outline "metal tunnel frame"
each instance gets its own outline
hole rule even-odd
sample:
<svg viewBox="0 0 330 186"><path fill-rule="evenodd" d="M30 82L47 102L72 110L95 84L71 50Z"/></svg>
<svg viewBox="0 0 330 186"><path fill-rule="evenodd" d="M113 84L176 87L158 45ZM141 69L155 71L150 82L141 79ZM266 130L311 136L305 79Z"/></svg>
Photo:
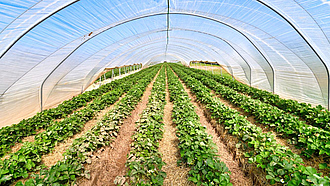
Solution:
<svg viewBox="0 0 330 186"><path fill-rule="evenodd" d="M306 43L312 50L319 59L326 70L328 79L328 110L330 110L330 80L329 69L327 65L315 49L309 42L296 26L283 15L275 9L270 6L264 2L260 0L255 0L258 2L268 8L274 12L286 21L299 35Z"/></svg>
<svg viewBox="0 0 330 186"><path fill-rule="evenodd" d="M208 33L194 30L190 29L175 28L171 28L169 31L175 30L179 30L186 31L194 32L210 36L223 41L233 49L245 62L248 66L250 71L250 80L249 78L250 85L251 87L252 80L251 76L252 74L252 70L250 65L246 60L229 42L222 38L218 36ZM168 30L162 29L158 29L160 30L148 31L149 35L150 34L167 31ZM145 35L142 37L148 36L143 34L145 34L145 32L135 35L130 37L139 37L133 40L130 40L130 42L142 38L138 36L141 35ZM111 44L112 45L107 46L108 47L119 42L124 40L128 38L125 38L123 39ZM76 68L74 68L72 69L64 75L64 76L68 74L70 72ZM75 66L77 66L85 61L83 61L77 65ZM100 49L98 52L101 51ZM197 39L196 42L198 42ZM61 80L60 78L59 82ZM91 55L90 57L92 57ZM228 63L227 65L229 65Z"/></svg>
<svg viewBox="0 0 330 186"><path fill-rule="evenodd" d="M67 55L64 60L61 61L52 71L45 79L42 83L40 89L40 93L41 97L40 98L42 103L43 98L42 97L42 90L45 82L67 58L68 58L77 50L88 41L97 36L108 30L116 27L123 24L136 20L149 17L160 15L165 15L168 13L157 13L159 14L154 14L133 18L129 20L119 23L116 25L112 27L106 29L94 35L83 42ZM275 72L273 67L266 57L264 55L257 46L253 43L249 37L248 37L242 32L236 28L228 24L213 18L207 17L205 16L188 13L179 13L171 12L168 14L174 14L185 15L194 16L206 19L217 22L231 28L242 35L243 36L248 40L261 55L264 59L269 65L271 67L273 79L273 85L272 90L274 94L275 92ZM42 104L41 107L42 109Z"/></svg>
<svg viewBox="0 0 330 186"><path fill-rule="evenodd" d="M42 104L43 102L43 88L44 84L47 80L66 60L82 46L91 39L108 30L114 28L118 26L135 20L160 15L167 15L167 23L170 15L173 14L186 15L198 17L205 19L211 20L231 28L232 29L239 33L247 39L254 47L260 54L268 64L272 72L273 79L272 88L273 93L275 93L275 71L273 66L266 57L263 53L254 43L249 37L237 28L222 21L209 17L192 13L174 12L169 12L170 5L168 0L167 0L168 6L168 13L160 13L147 15L136 17L126 21L122 22L99 33L90 38L89 38L78 46L72 51L61 61L57 65L47 76L43 81L40 87L41 110L43 106ZM329 73L329 69L327 65L322 58L315 49L315 48L308 40L304 35L285 15L283 15L274 8L269 5L261 0L256 1L268 8L274 12L287 22L299 35L306 43L319 59L326 70L328 81L328 109L330 109L330 83L329 79L330 77ZM35 24L25 32L21 35L6 49L4 53L1 54L0 59L23 37L30 31L41 23L60 11L74 4L80 0L74 1L65 6L62 7L56 11L51 13L46 17ZM211 34L198 31L195 30L194 32L197 32L215 37L222 40L228 44L245 62L248 66L250 70L250 76L252 71L250 64L247 61L228 41L220 37ZM168 37L169 28L169 24L167 24L167 33L166 50L165 54L167 54ZM4 94L10 87L2 93ZM250 77L250 86L252 81ZM15 84L20 78L16 82L12 83Z"/></svg>

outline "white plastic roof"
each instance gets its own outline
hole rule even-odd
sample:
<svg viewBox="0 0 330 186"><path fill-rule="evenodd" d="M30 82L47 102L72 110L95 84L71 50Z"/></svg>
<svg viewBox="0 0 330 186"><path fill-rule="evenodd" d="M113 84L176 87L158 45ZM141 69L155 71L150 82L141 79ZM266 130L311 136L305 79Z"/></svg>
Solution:
<svg viewBox="0 0 330 186"><path fill-rule="evenodd" d="M238 79L252 86L275 92L283 97L318 105L329 107L330 23L330 2L326 0L110 0L13 0L0 0L0 110L1 126L9 125L34 114L44 108L48 108L78 94L88 86L104 68L139 63L145 64L159 62L166 60L178 60L187 64L192 60L215 61L224 66Z"/></svg>

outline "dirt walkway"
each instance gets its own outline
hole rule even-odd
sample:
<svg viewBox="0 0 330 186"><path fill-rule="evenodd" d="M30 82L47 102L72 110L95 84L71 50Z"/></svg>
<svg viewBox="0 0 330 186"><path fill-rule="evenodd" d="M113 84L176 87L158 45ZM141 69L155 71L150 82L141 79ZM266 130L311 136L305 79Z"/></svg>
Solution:
<svg viewBox="0 0 330 186"><path fill-rule="evenodd" d="M125 92L114 104L113 104L110 106L99 112L98 115L91 120L87 122L81 132L80 132L76 134L70 138L66 140L61 143L57 144L52 152L46 155L42 156L42 162L48 167L50 167L54 165L63 158L62 154L70 147L75 139L79 138L89 130L97 124L97 122L101 120L106 114L108 112L112 109L113 109L114 105L118 103L126 94Z"/></svg>
<svg viewBox="0 0 330 186"><path fill-rule="evenodd" d="M178 146L179 141L176 135L176 129L175 125L172 121L172 116L171 118L173 108L173 104L170 100L168 88L168 82L166 77L166 103L164 110L164 132L162 142L161 140L159 150L163 155L162 159L166 164L162 169L167 175L164 181L164 186L178 186L176 185L185 186L190 186L194 183L187 181L187 176L190 169L186 167L181 166L177 166L177 162L180 158L180 152Z"/></svg>
<svg viewBox="0 0 330 186"><path fill-rule="evenodd" d="M239 165L239 163L233 160L233 156L227 148L227 146L223 143L210 122L207 119L204 115L203 109L199 106L196 100L196 97L192 95L191 91L186 86L180 79L180 80L183 85L185 90L188 94L190 99L192 99L192 102L195 107L196 112L200 118L200 121L202 125L206 127L206 129L207 133L213 137L213 141L216 145L218 149L218 153L220 156L221 161L223 161L227 166L231 172L231 183L235 186L253 186L253 182L251 178L246 176L245 175L244 171L242 169Z"/></svg>
<svg viewBox="0 0 330 186"><path fill-rule="evenodd" d="M149 96L151 95L151 90L157 76L158 76L159 71L153 80L147 87L144 93L140 102L132 112L130 117L124 120L117 137L110 147L106 147L93 154L94 156L99 158L93 160L91 165L86 166L86 170L90 170L91 180L83 179L79 180L78 183L79 186L110 186L115 185L114 181L117 176L124 176L126 173L126 169L125 165L127 158L127 154L129 153L132 140L131 136L132 136L136 128L135 123L140 117L140 115L147 106Z"/></svg>

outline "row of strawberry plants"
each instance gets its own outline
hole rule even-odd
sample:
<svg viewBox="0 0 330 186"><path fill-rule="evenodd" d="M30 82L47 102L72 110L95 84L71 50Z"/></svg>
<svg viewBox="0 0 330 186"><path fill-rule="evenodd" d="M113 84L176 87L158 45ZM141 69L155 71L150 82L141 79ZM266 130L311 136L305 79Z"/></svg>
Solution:
<svg viewBox="0 0 330 186"><path fill-rule="evenodd" d="M159 142L163 137L164 124L162 123L164 112L164 108L166 104L165 98L166 92L165 68L162 68L154 84L148 101L147 108L143 112L140 119L136 122L137 130L133 136L132 135L133 140L130 152L129 157L126 164L128 168L127 176L129 180L130 185L163 185L163 182L166 176L165 172L161 171L162 167L166 164L162 161L162 154L158 151L159 146Z"/></svg>
<svg viewBox="0 0 330 186"><path fill-rule="evenodd" d="M87 105L87 103L95 99L119 86L126 81L132 77L137 75L131 75L133 76L123 78L123 79L113 81L100 87L100 88L89 91L72 98L71 100L67 100L65 101L55 108L49 109L38 113L34 116L28 119L23 120L17 124L12 124L14 125L4 127L0 129L0 136L2 136L0 142L0 157L4 155L11 150L10 148L15 145L15 143L19 142L24 137L36 134L36 131L41 128L46 128L52 125L55 119L65 118L75 110L82 107Z"/></svg>
<svg viewBox="0 0 330 186"><path fill-rule="evenodd" d="M119 130L120 126L125 118L129 116L131 111L133 110L143 94L145 88L152 78L157 72L158 68L151 68L143 74L146 74L138 83L133 86L122 100L116 104L114 108L105 115L92 129L85 133L82 137L75 139L73 143L63 155L64 159L58 162L49 169L42 169L38 175L32 175L35 179L30 179L24 183L28 186L33 185L65 185L75 181L77 177L82 176L89 177L88 171L84 170L83 164L87 163L91 163L91 156L93 151L103 146L108 145L115 139ZM23 185L22 182L18 182L17 185Z"/></svg>
<svg viewBox="0 0 330 186"><path fill-rule="evenodd" d="M150 83L159 69L158 65L150 68L146 71L146 75L135 84L121 100L116 104L114 108L107 113L95 126L81 137L74 140L73 144L71 145L63 155L64 159L58 162L50 168L41 170L39 174L32 175L35 177L30 179L25 182L26 186L49 185L73 185L77 178L83 176L89 179L88 171L84 169L84 164L92 162L91 158L94 151L102 147L110 145L116 138L123 122L129 116L141 99L146 88ZM22 182L18 182L15 186L20 186L24 185Z"/></svg>
<svg viewBox="0 0 330 186"><path fill-rule="evenodd" d="M212 79L200 74L193 72L187 68L180 68L190 75L200 80L204 84L229 101L243 109L246 112L251 114L255 116L256 121L267 126L273 127L277 132L281 133L284 137L289 138L291 143L296 145L299 148L304 148L303 154L307 157L317 154L321 155L326 159L330 159L330 132L323 129L319 128L309 125L304 121L300 121L298 117L292 115L276 107L258 100L253 99L245 95L240 94L236 91L215 81ZM323 164L320 166L324 166L327 164Z"/></svg>
<svg viewBox="0 0 330 186"><path fill-rule="evenodd" d="M0 161L0 167L2 171L0 174L0 183L4 182L6 183L22 177L25 178L28 176L28 172L38 169L41 162L41 156L50 152L58 142L61 142L66 139L81 131L85 123L90 120L101 110L117 101L123 93L128 91L137 79L141 78L140 76L136 76L128 81L122 83L121 85L97 99L83 109L74 113L71 117L67 117L62 121L54 123L53 125L47 128L47 130L35 136L35 142L28 142L24 143L22 148L18 151L12 154L10 154L10 158ZM149 72L148 71L144 71L143 75Z"/></svg>
<svg viewBox="0 0 330 186"><path fill-rule="evenodd" d="M311 167L304 167L302 158L298 155L294 153L288 148L276 143L274 136L271 132L263 133L261 128L252 124L243 116L239 112L224 105L219 98L215 97L210 93L210 89L205 86L198 80L188 75L177 66L172 65L173 69L194 93L199 101L200 102L205 105L212 115L212 118L217 119L219 124L224 126L228 133L236 137L241 141L235 146L237 147L242 146L245 152L244 155L248 160L249 163L261 168L266 174L266 179L268 179L270 184L280 184L293 186L300 185L330 185L330 178L326 176L323 178L321 173L317 173L317 170Z"/></svg>
<svg viewBox="0 0 330 186"><path fill-rule="evenodd" d="M230 182L230 172L227 167L220 159L216 153L217 153L216 147L212 140L212 137L206 133L206 128L200 124L199 117L195 112L195 108L187 94L184 90L183 86L179 80L168 67L167 72L170 96L170 100L173 101L173 121L177 126L178 131L177 135L179 139L179 146L181 157L181 162L186 164L191 168L188 179L198 185L232 185Z"/></svg>
<svg viewBox="0 0 330 186"><path fill-rule="evenodd" d="M214 79L222 84L227 86L237 91L248 95L255 99L259 99L263 102L268 103L281 109L287 112L289 112L301 117L303 119L307 121L311 125L325 129L329 131L330 129L330 112L320 105L313 107L309 104L305 103L299 103L298 101L289 99L282 99L277 95L267 91L258 89L247 85L227 77L216 75L206 71L195 69L191 70L197 73L202 74L213 79Z"/></svg>

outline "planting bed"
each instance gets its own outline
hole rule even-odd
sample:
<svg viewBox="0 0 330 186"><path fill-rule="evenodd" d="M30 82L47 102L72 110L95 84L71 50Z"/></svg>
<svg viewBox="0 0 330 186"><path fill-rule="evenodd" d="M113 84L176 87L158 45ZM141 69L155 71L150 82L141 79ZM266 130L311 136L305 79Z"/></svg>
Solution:
<svg viewBox="0 0 330 186"><path fill-rule="evenodd" d="M330 185L329 171L330 141L330 113L320 106L316 107L290 100L285 100L274 94L245 85L229 77L217 75L203 70L188 68L178 64L163 63L155 65L120 79L115 80L94 90L86 92L62 103L56 108L46 110L16 124L0 129L1 140L0 145L0 185L87 185L221 185L225 186L234 185L242 186L263 185ZM105 76L112 79L112 71ZM120 72L114 71L114 76Z"/></svg>

